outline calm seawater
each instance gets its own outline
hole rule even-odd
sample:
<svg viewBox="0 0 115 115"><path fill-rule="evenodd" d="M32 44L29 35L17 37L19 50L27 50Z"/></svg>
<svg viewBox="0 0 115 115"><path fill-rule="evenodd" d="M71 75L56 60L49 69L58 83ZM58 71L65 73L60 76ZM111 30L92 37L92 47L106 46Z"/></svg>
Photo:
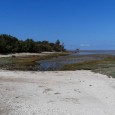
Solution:
<svg viewBox="0 0 115 115"><path fill-rule="evenodd" d="M84 51L80 51L79 54L82 55L97 54L102 54L115 55L115 50L88 50ZM76 55L78 53L75 53L72 55ZM74 51L73 50L73 52L74 52Z"/></svg>
<svg viewBox="0 0 115 115"><path fill-rule="evenodd" d="M107 50L103 51L82 51L78 53L75 53L75 51L70 52L70 55L66 56L61 56L57 58L55 58L48 60L39 61L38 64L38 70L45 71L50 71L61 70L62 67L67 64L72 64L86 61L93 60L99 60L104 58L108 56L106 55L115 55L115 50L112 50L108 51L110 50ZM100 55L91 55L93 54L102 54Z"/></svg>

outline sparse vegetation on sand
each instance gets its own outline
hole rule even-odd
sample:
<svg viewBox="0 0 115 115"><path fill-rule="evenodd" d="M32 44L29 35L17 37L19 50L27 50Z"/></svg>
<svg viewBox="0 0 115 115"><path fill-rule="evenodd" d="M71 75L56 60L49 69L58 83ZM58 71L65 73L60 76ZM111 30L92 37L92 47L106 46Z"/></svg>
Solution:
<svg viewBox="0 0 115 115"><path fill-rule="evenodd" d="M61 69L63 70L92 70L94 72L102 73L103 74L114 77L115 79L115 56L110 56L101 60L97 60L87 61L80 63L66 65Z"/></svg>
<svg viewBox="0 0 115 115"><path fill-rule="evenodd" d="M11 70L38 70L38 66L37 65L36 67L37 61L50 59L55 57L68 55L68 53L64 52L59 52L61 53L56 53L44 55L36 55L22 56L16 56L15 58L14 54L12 57L4 57L0 58L0 69Z"/></svg>
<svg viewBox="0 0 115 115"><path fill-rule="evenodd" d="M60 53L56 53L44 55L32 55L18 56L12 55L12 57L4 57L0 58L0 69L11 70L22 70L27 71L25 70L30 70L34 71L39 70L39 65L38 61L51 59L54 58L58 57L59 56L65 56L69 54L65 52ZM91 71L107 75L107 76L111 76L115 78L115 56L102 56L102 59L92 60L81 62L80 62L73 64L68 64L63 66L61 70L63 71L80 70L91 70ZM67 58L66 56L65 58Z"/></svg>

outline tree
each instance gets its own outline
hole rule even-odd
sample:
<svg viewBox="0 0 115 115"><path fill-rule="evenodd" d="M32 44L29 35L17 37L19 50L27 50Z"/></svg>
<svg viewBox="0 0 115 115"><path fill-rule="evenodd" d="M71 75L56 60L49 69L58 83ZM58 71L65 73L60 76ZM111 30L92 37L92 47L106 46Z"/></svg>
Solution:
<svg viewBox="0 0 115 115"><path fill-rule="evenodd" d="M60 40L58 40L54 43L58 46L60 45Z"/></svg>
<svg viewBox="0 0 115 115"><path fill-rule="evenodd" d="M16 46L17 48L16 43L18 40L17 38L10 35L5 34L1 34L0 37L0 53L11 53L12 52L12 48L13 50Z"/></svg>
<svg viewBox="0 0 115 115"><path fill-rule="evenodd" d="M59 52L60 51L65 51L64 47L64 43L61 44L60 40L58 40L55 42L54 49L54 50Z"/></svg>
<svg viewBox="0 0 115 115"><path fill-rule="evenodd" d="M54 43L49 43L51 42L44 40L46 41L34 41L34 40L29 38L24 41L23 40L19 40L19 39L10 35L5 34L1 34L0 37L0 53L4 53L4 54L8 53L23 52L34 52L32 53L36 52L51 51L64 51L64 44L60 44L62 43L58 40Z"/></svg>

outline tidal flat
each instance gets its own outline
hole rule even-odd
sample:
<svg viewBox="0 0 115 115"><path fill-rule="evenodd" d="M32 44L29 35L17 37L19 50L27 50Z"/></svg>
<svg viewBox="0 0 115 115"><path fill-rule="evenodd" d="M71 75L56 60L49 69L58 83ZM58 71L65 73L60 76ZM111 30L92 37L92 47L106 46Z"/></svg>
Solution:
<svg viewBox="0 0 115 115"><path fill-rule="evenodd" d="M0 60L0 69L7 70L15 70L32 71L60 71L83 70L91 70L91 71L99 73L104 74L110 77L115 77L115 57L114 55L100 54L81 55L76 55L70 54L66 52L62 52L64 53L50 53L39 55L18 55L18 56L14 54L10 56L5 57L1 57Z"/></svg>

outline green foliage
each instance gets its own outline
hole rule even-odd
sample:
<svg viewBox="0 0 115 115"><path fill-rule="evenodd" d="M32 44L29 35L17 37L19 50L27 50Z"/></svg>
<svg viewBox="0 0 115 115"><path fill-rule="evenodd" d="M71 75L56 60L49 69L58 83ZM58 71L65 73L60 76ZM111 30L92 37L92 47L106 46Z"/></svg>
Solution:
<svg viewBox="0 0 115 115"><path fill-rule="evenodd" d="M54 48L55 51L59 51L59 52L64 50L64 43L61 44L59 40L58 39L55 43Z"/></svg>
<svg viewBox="0 0 115 115"><path fill-rule="evenodd" d="M3 34L1 35L0 36L0 53L8 53L13 52L16 46L16 44L18 41L19 40L15 37L9 35Z"/></svg>
<svg viewBox="0 0 115 115"><path fill-rule="evenodd" d="M9 53L24 52L38 53L44 51L65 51L63 43L62 46L59 40L58 40L54 43L50 43L47 41L36 41L36 42L31 39L27 39L24 41L17 39L17 38L10 35L5 34L1 34L0 37L0 53L5 54Z"/></svg>

